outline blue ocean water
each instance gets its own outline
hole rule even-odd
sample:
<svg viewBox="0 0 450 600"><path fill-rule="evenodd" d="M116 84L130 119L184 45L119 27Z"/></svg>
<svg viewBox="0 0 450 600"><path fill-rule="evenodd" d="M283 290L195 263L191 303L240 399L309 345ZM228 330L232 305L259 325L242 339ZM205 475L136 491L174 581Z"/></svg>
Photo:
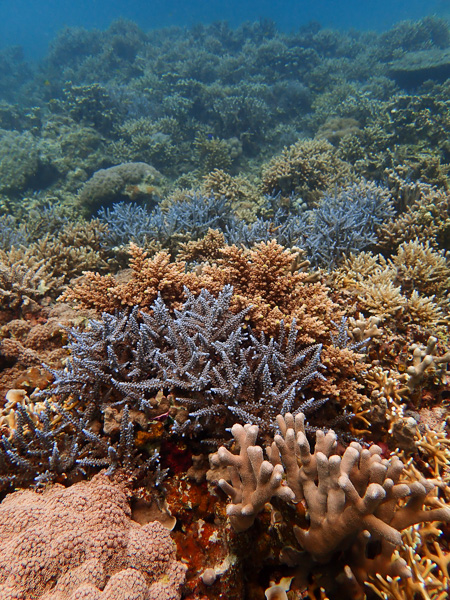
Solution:
<svg viewBox="0 0 450 600"><path fill-rule="evenodd" d="M66 26L79 26L87 28L107 28L112 21L120 17L133 20L144 30L174 25L179 26L190 26L197 23L208 23L224 19L234 27L245 21L268 19L275 21L279 29L289 32L313 20L319 22L322 26L340 29L385 30L400 20L415 20L431 14L442 16L450 11L450 0L434 0L430 2L425 0L364 1L358 0L319 0L312 2L289 0L278 2L267 0L228 1L218 0L199 0L188 2L177 0L17 0L0 0L0 48L14 44L23 46L27 58L38 57L44 54L49 43L57 31Z"/></svg>

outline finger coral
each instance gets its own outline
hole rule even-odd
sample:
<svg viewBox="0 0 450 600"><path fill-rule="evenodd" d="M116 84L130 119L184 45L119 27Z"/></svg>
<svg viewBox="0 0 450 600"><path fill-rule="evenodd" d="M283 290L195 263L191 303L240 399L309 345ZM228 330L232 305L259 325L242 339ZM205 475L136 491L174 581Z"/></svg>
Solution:
<svg viewBox="0 0 450 600"><path fill-rule="evenodd" d="M175 550L168 531L158 521L142 526L131 520L125 490L109 481L107 477L100 475L88 482L80 482L66 489L60 485L53 485L41 493L25 490L11 494L0 504L0 592L3 599L25 598L38 600L146 600L151 597L160 600L177 600L180 596L180 588L185 576L185 567L175 559Z"/></svg>
<svg viewBox="0 0 450 600"><path fill-rule="evenodd" d="M267 450L268 460L263 460L263 451L255 443L258 431L255 426L234 426L232 432L240 448L240 455L235 455L222 447L211 459L213 465L228 466L230 483L221 478L218 485L232 498L227 513L238 532L251 526L262 507L275 496L290 502L304 502L308 513L308 524L294 527L295 536L300 546L318 561L328 562L337 550L344 551L355 545L379 542L380 546L377 559L367 557L367 566L374 560L380 568L383 562L388 576L396 572L407 578L412 575L404 562L395 557L394 549L402 544L401 531L415 524L436 521L450 522L450 508L442 504L435 508L428 506L428 497L435 487L430 480L410 481L403 476L404 465L398 457L382 458L382 449L375 445L365 448L353 441L340 456L336 450L336 434L332 431L317 430L314 452L305 434L304 414L298 413L295 418L290 414L276 417L280 432Z"/></svg>

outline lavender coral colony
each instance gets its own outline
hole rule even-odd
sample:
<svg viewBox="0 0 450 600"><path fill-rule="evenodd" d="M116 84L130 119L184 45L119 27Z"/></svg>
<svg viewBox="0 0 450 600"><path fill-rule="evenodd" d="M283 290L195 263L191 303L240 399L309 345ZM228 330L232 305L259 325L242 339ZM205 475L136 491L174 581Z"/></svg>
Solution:
<svg viewBox="0 0 450 600"><path fill-rule="evenodd" d="M313 25L287 36L266 21L233 29L224 24L143 32L133 22L117 21L104 32L68 28L57 35L43 64L29 66L17 52L0 52L0 594L4 599L107 600L329 599L442 600L448 596L450 553L449 323L450 239L448 63L450 32L447 22L431 16L417 22L404 22L381 34L340 33Z"/></svg>

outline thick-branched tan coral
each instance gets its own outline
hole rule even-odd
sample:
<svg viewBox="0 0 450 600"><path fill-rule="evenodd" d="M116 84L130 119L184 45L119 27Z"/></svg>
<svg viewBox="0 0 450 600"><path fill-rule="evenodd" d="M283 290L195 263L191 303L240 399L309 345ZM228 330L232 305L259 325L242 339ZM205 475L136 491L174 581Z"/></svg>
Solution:
<svg viewBox="0 0 450 600"><path fill-rule="evenodd" d="M8 495L0 506L0 595L3 600L146 600L177 600L180 596L179 589L184 580L185 567L175 559L175 548L168 531L158 521L142 526L130 519L130 511L124 490L101 474L88 482L80 482L68 488L58 485L49 486L42 494L28 489Z"/></svg>
<svg viewBox="0 0 450 600"><path fill-rule="evenodd" d="M264 460L262 447L255 445L258 432L257 426L233 425L232 432L240 448L240 455L235 455L222 446L211 458L213 466L229 466L229 482L224 479L219 480L219 485L232 499L227 511L233 526L239 532L251 526L258 513L274 496L295 503L305 502L309 517L308 525L293 527L299 545L318 561L328 562L336 551L345 551L355 546L361 549L359 569L366 573L377 572L390 576L397 575L409 577L411 573L404 561L396 557L394 549L402 544L401 531L418 523L437 521L450 522L450 507L429 498L435 487L434 483L422 477L418 480L410 480L403 477L404 463L397 457L383 458L381 448L375 445L365 448L353 441L340 456L337 452L337 440L334 432L317 430L314 452L305 435L304 415L300 413L294 417L290 414L276 417L281 435L276 435L271 445L266 449L268 460ZM364 549L371 540L380 543L379 551L375 557L365 556Z"/></svg>

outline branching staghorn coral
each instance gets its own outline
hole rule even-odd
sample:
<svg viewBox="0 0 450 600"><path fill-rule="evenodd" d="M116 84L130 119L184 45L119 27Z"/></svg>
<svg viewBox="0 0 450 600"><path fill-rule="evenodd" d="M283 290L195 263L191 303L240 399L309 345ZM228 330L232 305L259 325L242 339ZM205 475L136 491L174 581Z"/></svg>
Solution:
<svg viewBox="0 0 450 600"><path fill-rule="evenodd" d="M402 542L401 531L415 524L436 521L450 522L450 509L447 505L428 506L428 496L436 487L428 480L410 481L402 477L404 465L398 457L382 458L382 450L376 444L364 449L359 443L352 442L340 457L336 451L336 434L332 431L316 430L316 441L313 453L306 435L303 414L299 413L295 418L290 414L276 417L280 432L266 449L268 460L263 460L262 447L254 445L258 431L255 426L233 426L232 432L240 447L240 454L236 456L222 446L210 459L214 466L229 466L229 483L224 478L219 481L220 486L232 499L227 511L233 526L239 532L251 526L261 508L275 496L289 502L305 503L309 515L308 524L293 527L299 545L318 561L328 562L336 552L350 551L348 558L351 562L351 551L356 547L355 573L361 584L366 580L369 572L380 572L385 576L411 577L411 571L395 552ZM370 557L363 549L376 542L380 545L378 552Z"/></svg>
<svg viewBox="0 0 450 600"><path fill-rule="evenodd" d="M13 397L3 411L4 415L0 419L2 435L0 439L0 491L9 491L15 487L42 486L50 482L60 481L71 482L107 467L107 474L111 475L120 470L141 483L143 479L156 487L160 485L166 474L160 467L158 452L138 452L135 443L135 413L131 414L126 405L121 412L118 428L108 428L104 418L102 432L96 432L96 426L99 422L99 408L95 402L80 403L71 401L61 404L48 400L43 401L38 397L31 399L15 390L18 401L12 402Z"/></svg>
<svg viewBox="0 0 450 600"><path fill-rule="evenodd" d="M195 294L205 287L214 294L219 293L225 285L232 285L234 289L231 308L235 313L249 306L253 329L258 332L262 330L271 335L277 335L282 319L287 327L295 317L300 342L311 343L328 341L328 332L331 326L331 317L339 321L342 315L336 303L332 302L327 286L317 282L318 275L300 271L299 268L307 268L309 263L299 259L301 252L287 250L273 241L259 243L249 250L233 246L226 246L220 250L220 257L210 264L204 264L193 272L186 271L186 263L178 261L172 262L167 252L161 252L150 258L145 251L130 243L130 278L123 283L112 276L90 272L63 293L60 300L73 302L82 307L112 312L116 309L129 309L137 305L142 309L147 310L159 293L164 300L177 308L183 295L184 285Z"/></svg>
<svg viewBox="0 0 450 600"><path fill-rule="evenodd" d="M191 192L182 195L171 202L162 202L151 212L147 209L134 203L128 204L122 202L113 204L112 208L102 208L99 212L99 217L102 223L108 226L106 241L107 246L127 245L131 242L146 248L157 243L176 254L179 244L197 240L206 234L210 228L225 230L232 221L233 217L229 204L225 196L211 193L207 195Z"/></svg>
<svg viewBox="0 0 450 600"><path fill-rule="evenodd" d="M215 264L202 266L200 277L206 287L212 291L220 290L225 285L231 284L235 290L234 305L240 308L251 306L250 314L254 329L261 330L271 335L276 335L281 319L288 326L295 317L299 335L299 340L305 343L328 341L328 334L331 324L331 317L339 321L342 315L337 306L331 299L328 288L317 281L317 275L303 272L298 267L308 267L308 261L298 264L299 251L288 251L273 240L267 243L261 242L249 250L227 245L222 251L221 257Z"/></svg>
<svg viewBox="0 0 450 600"><path fill-rule="evenodd" d="M308 213L298 215L287 212L283 208L279 208L274 211L274 216L270 218L258 218L249 224L242 220L233 219L226 229L226 239L228 244L241 245L250 248L260 242L269 242L274 239L281 245L287 248L302 247L305 245L305 237L310 227L305 217Z"/></svg>
<svg viewBox="0 0 450 600"><path fill-rule="evenodd" d="M251 419L265 429L271 428L276 414L298 409L312 410L324 402L302 398L313 379L320 377L322 344L316 344L305 347L298 339L295 322L287 333L282 322L278 337L267 340L262 333L259 338L244 328L249 306L236 314L230 311L233 289L227 285L216 299L205 289L196 298L185 288L187 301L173 316L160 296L150 307L151 313L139 313L137 307L130 313L103 314L102 320L92 321L87 331L69 330L69 345L71 357L64 370L52 371L55 381L48 393L57 396L60 400L74 398L82 402L127 403L151 415L153 408L150 403L153 394L162 389L174 392L179 404L186 407L199 429L206 427L218 434L233 415L246 420Z"/></svg>
<svg viewBox="0 0 450 600"><path fill-rule="evenodd" d="M303 245L312 263L329 269L333 268L352 252L358 252L375 244L377 227L394 213L393 203L388 190L371 182L363 181L335 190L333 194L327 192L320 201L316 209L310 211L309 216L312 224L305 228Z"/></svg>
<svg viewBox="0 0 450 600"><path fill-rule="evenodd" d="M27 242L27 235L24 227L17 224L15 219L10 215L0 215L0 250L6 250L13 246L18 246Z"/></svg>
<svg viewBox="0 0 450 600"><path fill-rule="evenodd" d="M330 297L328 287L314 281L315 277L298 270L299 266L308 266L299 259L301 253L287 251L274 241L259 244L250 250L227 246L220 250L220 257L212 264L203 264L193 273L184 273L184 263L169 263L167 255L162 253L152 259L142 258L142 250L135 247L130 248L137 258L132 261L133 272L129 283L119 284L110 276L87 274L87 280L65 293L63 299L75 299L85 305L112 311L112 308L130 306L132 301L147 312L152 309L150 301L155 298L158 285L163 299L167 301L170 309L180 307L181 292L179 284L185 280L193 295L197 294L200 286L218 295L226 285L232 285L234 290L229 307L235 315L245 310L244 324L249 324L256 339L261 333L279 340L281 322L288 332L293 326L296 330L296 343L304 347L309 344L323 344L329 375L326 382L317 381L312 383L319 396L325 395L336 400L343 407L362 403L359 380L362 370L360 359L350 348L334 348L330 342L330 332L334 327L332 317L339 321L343 314ZM265 400L270 406L270 399L268 395ZM160 275L156 272L161 263Z"/></svg>

